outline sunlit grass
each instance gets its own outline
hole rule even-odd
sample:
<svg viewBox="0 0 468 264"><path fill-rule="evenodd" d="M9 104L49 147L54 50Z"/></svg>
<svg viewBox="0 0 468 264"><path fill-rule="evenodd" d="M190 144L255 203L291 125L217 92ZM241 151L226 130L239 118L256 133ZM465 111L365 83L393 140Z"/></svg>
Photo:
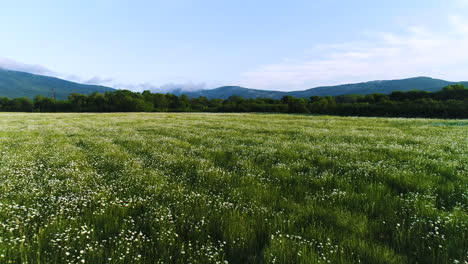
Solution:
<svg viewBox="0 0 468 264"><path fill-rule="evenodd" d="M468 263L468 121L454 120L355 118L298 115L222 114L150 114L0 114L0 263L321 263Z"/></svg>

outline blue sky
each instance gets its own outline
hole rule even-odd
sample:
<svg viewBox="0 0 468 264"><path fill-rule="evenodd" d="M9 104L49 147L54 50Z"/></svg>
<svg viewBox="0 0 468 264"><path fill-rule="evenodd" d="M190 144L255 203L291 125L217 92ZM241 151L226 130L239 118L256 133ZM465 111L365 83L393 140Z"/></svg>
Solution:
<svg viewBox="0 0 468 264"><path fill-rule="evenodd" d="M88 0L74 1L52 0L35 1L33 0L4 1L0 10L0 67L51 75L75 81L139 90L147 89L163 90L181 86L187 89L210 88L222 85L240 85L253 88L283 90L299 90L317 86L382 79L395 79L422 75L453 80L468 80L468 21L464 16L468 11L468 0L396 0L390 1L352 0L279 1L251 0L221 1L217 0L174 0L168 1L150 0Z"/></svg>

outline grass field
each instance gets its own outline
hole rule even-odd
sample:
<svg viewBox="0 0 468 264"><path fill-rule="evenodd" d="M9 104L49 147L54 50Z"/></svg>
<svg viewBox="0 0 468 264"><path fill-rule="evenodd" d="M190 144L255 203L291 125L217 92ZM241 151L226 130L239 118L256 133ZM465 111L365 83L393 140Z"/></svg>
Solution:
<svg viewBox="0 0 468 264"><path fill-rule="evenodd" d="M364 118L288 115L237 114L133 114L0 114L0 263L326 263L468 263L468 120L450 120Z"/></svg>

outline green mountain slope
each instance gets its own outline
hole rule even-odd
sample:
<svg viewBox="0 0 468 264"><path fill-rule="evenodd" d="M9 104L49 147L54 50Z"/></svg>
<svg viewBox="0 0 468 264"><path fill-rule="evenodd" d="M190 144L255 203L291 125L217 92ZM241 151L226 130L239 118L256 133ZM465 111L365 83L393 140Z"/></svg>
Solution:
<svg viewBox="0 0 468 264"><path fill-rule="evenodd" d="M394 91L405 91L416 90L431 91L431 92L440 90L444 87L454 83L453 82L425 77L417 77L408 79L381 81L374 81L362 83L340 85L336 86L320 87L309 89L304 91L292 92L290 94L297 97L308 97L316 95L323 96L329 95L334 96L348 94L366 94L379 93L388 94Z"/></svg>
<svg viewBox="0 0 468 264"><path fill-rule="evenodd" d="M203 96L210 98L217 98L226 99L232 96L241 96L245 98L272 98L279 99L286 95L305 98L312 96L333 96L351 94L363 94L381 93L386 94L396 91L405 91L414 90L435 91L439 90L448 85L458 83L462 83L468 86L468 82L453 82L425 77L418 77L409 79L380 81L374 81L361 83L332 86L319 87L301 91L295 91L289 92L252 89L235 86L226 86L208 90L189 91L177 90L170 92L177 95L185 94L192 98ZM38 95L51 97L54 91L57 99L66 99L70 93L90 94L94 92L98 92L103 93L109 91L115 91L115 89L103 86L81 84L52 77L38 75L22 72L0 69L0 97L8 97L12 98L23 97L33 98Z"/></svg>
<svg viewBox="0 0 468 264"><path fill-rule="evenodd" d="M203 90L192 92L175 91L174 94L185 94L191 97L205 96L209 98L221 98L225 99L234 95L246 98L251 98L266 97L278 99L286 95L290 95L296 97L300 97L304 98L312 96L333 96L351 94L366 94L379 93L388 94L394 91L422 90L427 91L437 91L450 84L461 83L468 85L468 82L453 82L425 77L418 77L409 79L380 81L373 81L369 82L334 86L319 87L301 91L284 92L278 91L257 90L234 86L230 86L222 87L210 90Z"/></svg>
<svg viewBox="0 0 468 264"><path fill-rule="evenodd" d="M89 94L95 92L99 92L103 93L107 91L114 91L115 89L107 87L94 85L86 85L68 81L52 77L31 74L29 73L14 71L0 69L0 97L8 97L12 98L23 97L33 98L38 95L41 95L51 97L54 90L57 99L66 99L70 93L74 93Z"/></svg>
<svg viewBox="0 0 468 264"><path fill-rule="evenodd" d="M208 90L188 91L177 90L170 92L177 95L185 94L189 97L193 98L197 97L204 96L211 99L212 98L226 99L232 96L241 96L244 98L280 98L285 95L289 95L287 92L262 90L252 89L235 86L225 86L217 88Z"/></svg>

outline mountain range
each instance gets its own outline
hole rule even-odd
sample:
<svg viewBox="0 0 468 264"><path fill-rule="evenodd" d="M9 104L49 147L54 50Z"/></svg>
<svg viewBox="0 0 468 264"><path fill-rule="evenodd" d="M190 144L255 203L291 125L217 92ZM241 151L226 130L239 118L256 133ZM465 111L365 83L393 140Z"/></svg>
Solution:
<svg viewBox="0 0 468 264"><path fill-rule="evenodd" d="M406 79L374 81L359 83L320 87L299 91L283 92L285 91L273 91L253 89L236 86L226 86L208 90L186 91L179 88L170 92L176 95L186 94L190 98L204 96L211 99L214 98L226 99L232 96L240 96L246 98L257 98L261 97L279 99L285 96L291 96L305 98L312 96L334 96L350 94L364 94L381 93L386 94L396 91L406 91L413 90L436 91L440 90L444 87L452 84L461 83L468 86L468 82L454 82L426 77L418 77ZM109 91L115 91L116 89L108 87L96 85L87 85L64 80L53 77L38 75L22 72L0 69L0 96L12 98L23 97L33 98L38 95L60 99L66 99L70 93L90 94L94 92L103 93Z"/></svg>
<svg viewBox="0 0 468 264"><path fill-rule="evenodd" d="M426 77L417 77L408 79L394 80L390 80L374 81L359 83L330 86L325 86L313 88L301 91L295 91L287 92L262 90L245 88L237 86L225 86L214 89L189 92L178 90L171 92L177 95L185 94L192 98L203 96L210 98L220 98L225 99L233 95L241 96L245 98L261 98L259 97L279 99L285 96L292 96L300 98L305 98L313 96L334 96L352 94L359 94L363 95L367 94L378 93L388 94L394 91L401 91L420 90L433 92L440 90L444 87L453 84L460 83L468 86L468 82L454 82Z"/></svg>
<svg viewBox="0 0 468 264"><path fill-rule="evenodd" d="M98 92L103 93L107 91L115 91L115 89L103 86L81 84L53 77L38 75L22 72L0 69L0 96L12 98L23 97L33 98L38 95L49 97L55 97L57 99L66 99L70 93L90 94L94 92Z"/></svg>

